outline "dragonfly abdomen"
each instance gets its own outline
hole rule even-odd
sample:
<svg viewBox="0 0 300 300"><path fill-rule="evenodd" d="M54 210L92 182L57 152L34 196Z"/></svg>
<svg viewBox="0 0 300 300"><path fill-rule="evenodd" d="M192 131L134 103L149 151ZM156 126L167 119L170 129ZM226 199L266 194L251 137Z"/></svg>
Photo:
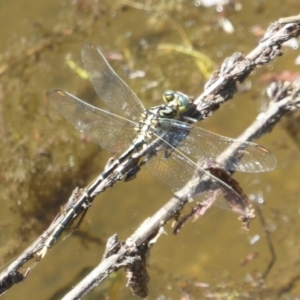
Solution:
<svg viewBox="0 0 300 300"><path fill-rule="evenodd" d="M95 179L75 203L73 207L69 209L69 210L59 224L57 225L52 233L45 242L44 246L40 252L39 251L39 256L42 257L46 254L47 250L56 242L63 231L68 227L69 227L72 221L80 211L85 209L89 207L94 197L93 193L96 189L102 182L104 180L115 171L116 168L125 161L130 158L133 153L140 148L145 144L145 138L143 134L140 134L134 141L132 145L117 159L112 162L110 166Z"/></svg>

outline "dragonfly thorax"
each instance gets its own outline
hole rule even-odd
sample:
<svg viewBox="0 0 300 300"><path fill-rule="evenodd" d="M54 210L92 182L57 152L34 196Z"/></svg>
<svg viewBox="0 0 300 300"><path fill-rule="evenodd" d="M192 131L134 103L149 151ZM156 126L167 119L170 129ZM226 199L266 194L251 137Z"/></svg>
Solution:
<svg viewBox="0 0 300 300"><path fill-rule="evenodd" d="M151 108L142 113L140 120L137 124L135 129L143 135L147 136L151 136L153 132L157 132L157 127L159 123L159 119L178 119L179 115L187 111L190 105L188 96L180 92L175 92L169 90L164 93L163 97L165 104Z"/></svg>
<svg viewBox="0 0 300 300"><path fill-rule="evenodd" d="M157 107L154 109L155 108L147 110L142 114L140 119L138 123L136 125L135 130L139 132L142 135L149 137L153 134L152 133L156 131L156 129L158 122L159 117L158 114L157 109L158 111L159 107Z"/></svg>

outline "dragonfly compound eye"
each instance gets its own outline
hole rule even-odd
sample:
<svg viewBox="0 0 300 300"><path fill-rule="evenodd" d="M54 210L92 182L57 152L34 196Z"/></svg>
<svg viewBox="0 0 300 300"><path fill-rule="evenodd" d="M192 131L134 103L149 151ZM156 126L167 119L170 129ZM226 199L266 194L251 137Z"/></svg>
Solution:
<svg viewBox="0 0 300 300"><path fill-rule="evenodd" d="M175 95L176 93L176 99L178 103L179 109L180 112L183 113L187 111L190 107L189 97L186 95L180 92L176 92Z"/></svg>
<svg viewBox="0 0 300 300"><path fill-rule="evenodd" d="M173 101L175 98L175 92L171 90L167 90L167 92L166 90L163 96L164 101L167 103Z"/></svg>

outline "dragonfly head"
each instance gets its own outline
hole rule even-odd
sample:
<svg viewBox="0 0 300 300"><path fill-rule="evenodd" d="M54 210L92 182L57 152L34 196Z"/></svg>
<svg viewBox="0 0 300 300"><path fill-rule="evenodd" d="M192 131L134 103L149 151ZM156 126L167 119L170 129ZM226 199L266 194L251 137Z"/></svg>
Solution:
<svg viewBox="0 0 300 300"><path fill-rule="evenodd" d="M188 96L180 92L175 92L171 90L166 90L163 96L163 98L165 103L173 105L177 107L180 113L184 113L185 112L189 109L190 105L189 98Z"/></svg>

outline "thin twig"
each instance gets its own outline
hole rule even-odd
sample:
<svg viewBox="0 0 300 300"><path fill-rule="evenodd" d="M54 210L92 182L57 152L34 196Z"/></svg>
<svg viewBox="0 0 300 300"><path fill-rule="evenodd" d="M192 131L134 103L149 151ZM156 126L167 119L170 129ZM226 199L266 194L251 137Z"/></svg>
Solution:
<svg viewBox="0 0 300 300"><path fill-rule="evenodd" d="M271 25L259 46L246 57L241 54L236 54L224 62L220 71L216 72L206 86L204 93L197 98L195 102L195 110L190 112L189 117L202 119L212 114L218 107L222 103L231 98L236 91L235 85L237 81L242 81L250 74L252 70L258 66L268 62L281 54L280 49L282 43L300 34L300 22L298 17L289 23L281 24L279 21ZM78 299L79 295L84 295L93 288L97 283L101 273L103 278L121 266L128 264L128 255L134 253L138 252L138 247L144 244L148 245L150 240L168 220L174 217L181 209L188 200L186 195L187 187L183 187L178 193L151 218L132 235L120 249L117 254L108 257L99 265L102 271L95 269L85 284L84 293L79 293L77 288L70 294L66 295L65 299ZM15 283L19 281L14 278L24 278L24 276L16 276L16 274L21 274L18 270L38 252L43 246L45 239L53 229L60 221L63 216L60 216L50 227L7 268L0 275L0 292L3 292L9 288ZM250 126L240 138L244 140L250 140L256 138L274 126L281 116L293 106L295 106L293 97L289 96L276 103L271 103L269 107L270 111L266 111L264 117L257 121L258 124ZM139 156L120 166L114 173L101 183L96 192L99 193L119 180L139 162ZM118 260L118 264L114 263Z"/></svg>

